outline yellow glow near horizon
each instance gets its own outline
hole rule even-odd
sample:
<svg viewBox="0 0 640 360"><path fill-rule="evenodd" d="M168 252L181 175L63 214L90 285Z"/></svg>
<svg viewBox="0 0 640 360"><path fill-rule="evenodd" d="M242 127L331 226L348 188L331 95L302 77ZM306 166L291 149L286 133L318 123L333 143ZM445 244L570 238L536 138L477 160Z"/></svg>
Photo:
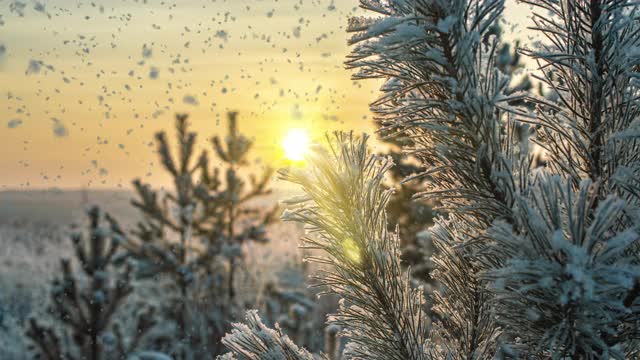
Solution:
<svg viewBox="0 0 640 360"><path fill-rule="evenodd" d="M308 152L310 144L310 139L308 133L303 129L290 129L282 143L282 145L286 158L292 161L299 161L303 160L306 153Z"/></svg>

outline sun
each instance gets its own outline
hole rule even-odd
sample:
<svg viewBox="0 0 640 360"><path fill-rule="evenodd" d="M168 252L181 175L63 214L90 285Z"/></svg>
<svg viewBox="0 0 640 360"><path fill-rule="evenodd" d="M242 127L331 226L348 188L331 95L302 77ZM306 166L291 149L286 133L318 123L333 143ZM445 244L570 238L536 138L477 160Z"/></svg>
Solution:
<svg viewBox="0 0 640 360"><path fill-rule="evenodd" d="M290 129L282 143L282 145L286 158L292 161L299 161L303 160L305 155L308 151L310 143L310 139L307 132L303 129Z"/></svg>

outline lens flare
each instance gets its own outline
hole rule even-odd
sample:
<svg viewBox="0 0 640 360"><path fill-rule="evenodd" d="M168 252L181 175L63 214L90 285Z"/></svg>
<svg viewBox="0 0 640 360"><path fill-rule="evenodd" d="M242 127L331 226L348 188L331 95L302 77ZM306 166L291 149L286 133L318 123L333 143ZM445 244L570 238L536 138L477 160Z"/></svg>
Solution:
<svg viewBox="0 0 640 360"><path fill-rule="evenodd" d="M346 238L348 239L343 240L342 246L345 254L348 259L356 264L359 264L361 260L360 250L357 243L352 239L350 238Z"/></svg>

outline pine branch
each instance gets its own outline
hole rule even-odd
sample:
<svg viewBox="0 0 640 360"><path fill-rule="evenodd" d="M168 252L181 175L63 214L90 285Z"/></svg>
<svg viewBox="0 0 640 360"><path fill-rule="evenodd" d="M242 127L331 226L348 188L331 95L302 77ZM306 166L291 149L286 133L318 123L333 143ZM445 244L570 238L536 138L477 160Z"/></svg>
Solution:
<svg viewBox="0 0 640 360"><path fill-rule="evenodd" d="M268 328L261 320L256 310L251 310L246 313L245 323L234 323L231 333L227 334L221 342L233 352L220 357L220 360L226 359L249 360L317 360L314 356L305 350L298 347L281 331L279 327L274 330Z"/></svg>
<svg viewBox="0 0 640 360"><path fill-rule="evenodd" d="M532 49L524 52L540 63L542 75L540 80L556 94L557 101L538 99L538 122L541 128L536 139L547 151L547 156L551 159L550 166L556 173L569 177L576 188L585 177L599 184L600 199L612 192L620 194L636 204L640 204L637 194L637 184L630 183L627 177L618 174L630 172L634 178L639 174L638 159L640 129L637 119L640 114L640 108L637 101L638 85L636 78L640 60L636 53L640 46L638 8L635 3L622 0L594 0L586 2L570 1L551 2L532 0L526 2L554 16L534 15L534 29L545 38L539 49Z"/></svg>
<svg viewBox="0 0 640 360"><path fill-rule="evenodd" d="M371 105L377 121L383 124L382 131L403 134L415 146L403 149L418 158L426 170L407 179L426 177L425 190L415 195L439 205L438 210L447 215L435 219L438 237L431 237L438 249L456 247L456 251L443 251L433 258L439 266L433 277L445 288L435 298L434 310L446 326L437 326L437 339L450 341L445 352L457 359L482 358L492 354L498 332L487 302L489 296L479 275L486 263L475 256L482 243L484 230L496 219L512 219L511 209L515 197L525 186L530 164L527 127L516 122L513 117L527 114L517 106L522 103L522 95L509 89L510 77L499 70L506 65L500 57L500 31L497 22L505 5L502 0L406 1L364 1L363 7L383 15L379 19L360 18L352 19L350 26L354 48L347 65L357 70L354 79L382 78L386 80L382 89L383 95ZM463 279L448 275L464 272Z"/></svg>
<svg viewBox="0 0 640 360"><path fill-rule="evenodd" d="M523 356L536 355L546 357L563 356L573 358L606 358L625 359L632 348L620 347L615 339L623 341L618 334L625 333L633 337L639 316L637 309L629 311L632 304L626 303L625 296L634 291L634 279L640 275L640 267L633 253L640 242L637 218L628 226L620 225L628 222L628 208L624 201L612 196L602 199L596 208L592 206L593 198L599 196L592 192L589 180L584 181L576 192L571 185L557 177L541 175L526 195L519 199L516 213L519 230L503 222L496 222L487 234L494 241L489 250L497 257L509 259L505 265L487 273L496 294L493 308L500 323L519 344L526 346Z"/></svg>
<svg viewBox="0 0 640 360"><path fill-rule="evenodd" d="M592 180L592 191L596 193L591 202L591 207L595 210L609 196L616 195L625 200L632 211L636 211L640 205L640 184L636 180L640 174L639 116L637 72L640 62L637 52L640 47L640 21L638 4L622 0L561 1L553 2L532 0L526 2L548 12L554 16L534 15L535 30L546 38L539 48L525 52L538 61L543 74L541 79L557 96L557 101L543 100L538 101L538 121L540 128L536 141L544 147L550 160L549 165L554 172L568 178L576 190L586 178ZM625 294L616 294L617 298L629 311L633 311L639 294L638 285L633 285ZM611 346L624 340L617 336L605 336L606 345ZM627 219L622 219L620 227L635 226ZM634 249L631 253L637 257L638 250ZM632 283L638 284L640 279L636 277Z"/></svg>
<svg viewBox="0 0 640 360"><path fill-rule="evenodd" d="M411 288L408 276L401 268L399 257L399 243L396 235L388 232L385 208L391 193L381 188L384 175L392 164L389 159L378 159L367 152L366 136L360 139L354 138L352 134L337 133L334 138L329 138L330 146L328 150L320 150L308 159L310 165L305 169L291 169L281 172L283 179L302 186L307 204L283 215L284 220L300 222L306 225L311 236L304 239L308 248L322 250L328 257L310 257L309 260L329 264L329 269L320 272L315 276L320 283L342 297L340 311L330 320L341 326L350 340L347 352L352 359L427 359L428 355L424 347L427 340L429 323L424 310L425 303L421 290ZM292 204L301 200L295 199L287 203Z"/></svg>

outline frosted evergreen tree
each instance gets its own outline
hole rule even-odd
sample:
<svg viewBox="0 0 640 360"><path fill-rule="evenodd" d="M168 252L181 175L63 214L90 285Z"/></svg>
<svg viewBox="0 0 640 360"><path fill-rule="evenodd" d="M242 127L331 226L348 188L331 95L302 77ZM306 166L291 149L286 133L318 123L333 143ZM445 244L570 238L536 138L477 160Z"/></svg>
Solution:
<svg viewBox="0 0 640 360"><path fill-rule="evenodd" d="M516 223L507 227L503 222L496 222L488 234L492 240L491 255L500 259L489 274L497 296L493 307L506 332L530 353L559 358L630 358L638 356L640 274L638 264L638 221L639 171L638 116L639 112L637 70L639 65L640 27L637 4L627 1L597 1L571 1L552 3L544 1L527 2L543 12L533 17L534 27L545 39L539 47L525 53L540 63L539 80L551 90L556 100L538 99L534 124L539 127L534 142L543 147L548 158L548 172L537 176L520 196L514 210Z"/></svg>
<svg viewBox="0 0 640 360"><path fill-rule="evenodd" d="M491 296L481 276L484 266L475 255L482 246L484 231L497 218L512 219L511 207L527 173L526 149L520 146L526 130L518 126L514 118L523 111L511 105L522 96L513 92L507 95L511 78L496 67L501 41L498 20L504 5L502 1L362 1L364 8L380 13L383 17L353 19L350 28L355 49L348 63L356 72L355 79L384 78L383 96L372 105L372 110L389 131L395 130L402 136L412 139L414 146L404 150L415 154L427 171L414 177L428 176L429 180L418 196L434 201L443 215L436 217L429 233L438 253L433 258L436 268L432 276L444 289L433 294L433 309L436 319L430 334L437 352L456 358L480 358L492 356L496 350L499 331L488 302Z"/></svg>
<svg viewBox="0 0 640 360"><path fill-rule="evenodd" d="M389 145L389 149L384 153L390 155L395 164L389 171L392 176L391 183L396 189L387 207L388 214L391 227L398 225L403 248L402 260L406 265L411 267L414 278L421 281L425 281L430 285L434 285L429 273L433 265L423 258L431 256L434 250L426 229L433 224L433 201L415 198L416 193L422 192L423 181L428 181L429 176L423 176L411 181L404 181L407 177L425 170L415 158L411 152L401 151L416 146L411 137L404 136L400 128L404 125L395 123L393 127L389 127L387 117L378 117L374 120L377 126L380 139ZM513 76L523 68L522 56L519 51L520 45L519 40L512 43L502 43L496 51L498 52L494 65L503 73L509 76ZM525 74L519 81L510 83L504 91L507 95L532 91L532 85L529 75ZM512 105L532 107L532 103L520 95L511 99Z"/></svg>
<svg viewBox="0 0 640 360"><path fill-rule="evenodd" d="M328 150L319 149L307 159L308 168L285 171L282 177L301 186L305 195L290 202L294 208L283 217L306 224L309 234L304 244L324 252L325 256L309 258L327 266L316 275L322 284L343 298L340 310L328 321L342 326L349 343L343 357L350 359L487 359L491 358L614 359L634 358L639 355L640 303L639 173L638 116L639 22L637 5L629 1L529 1L542 12L534 16L532 29L547 37L536 48L523 52L540 63L537 79L547 87L544 99L515 91L508 71L501 67L501 29L498 22L505 4L499 0L361 0L361 6L379 16L352 19L349 27L354 50L348 62L357 79L383 78L382 95L371 107L384 131L409 140L404 150L417 158L425 171L408 178L428 178L419 196L437 203L439 214L428 232L438 251L432 258L436 268L432 275L441 287L429 300L434 317L426 317L427 301L412 287L400 265L397 233L389 232L385 210L390 195L381 183L392 162L368 154L365 139L342 134L329 141ZM265 333L259 326L238 326L224 341L238 359L270 359L274 351L287 351L290 359L307 359L306 351L286 344L291 341L278 332L270 332L268 341L257 339ZM541 162L535 146L542 147L546 160Z"/></svg>
<svg viewBox="0 0 640 360"><path fill-rule="evenodd" d="M98 207L92 207L88 212L89 224L88 236L78 231L71 236L77 264L82 271L75 271L71 259L61 259L61 274L52 283L50 311L58 326L43 324L41 320L31 319L26 335L34 342L34 358L48 360L86 360L119 359L127 357L137 350L145 336L156 323L154 308L148 307L137 313L133 328L128 326L132 333L125 333L115 319L133 290L130 267L121 269L116 266L117 258L126 237L114 219L106 215L108 226L101 225L103 215Z"/></svg>
<svg viewBox="0 0 640 360"><path fill-rule="evenodd" d="M189 131L188 116L181 114L176 116L176 151L172 152L166 132L159 132L156 137L160 161L173 180L173 189L166 191L157 190L137 179L134 184L138 197L133 203L143 214L144 220L137 225L134 238L128 243L129 255L137 260L138 267L136 273L139 277L159 279L160 275L170 275L170 296L162 296L167 313L176 325L174 334L169 341L172 355L180 359L200 359L204 357L214 357L222 352L220 341L235 314L246 306L237 298L237 282L235 276L243 259L242 245L248 242L268 242L265 227L273 218L273 210L263 211L248 204L252 199L269 193L268 185L272 172L269 168L259 176L249 175L248 181L239 175L239 170L249 164L248 156L253 142L238 131L237 113L229 113L228 132L224 138L216 136L211 139L212 148L224 166L212 166L206 150L196 157L196 133Z"/></svg>

